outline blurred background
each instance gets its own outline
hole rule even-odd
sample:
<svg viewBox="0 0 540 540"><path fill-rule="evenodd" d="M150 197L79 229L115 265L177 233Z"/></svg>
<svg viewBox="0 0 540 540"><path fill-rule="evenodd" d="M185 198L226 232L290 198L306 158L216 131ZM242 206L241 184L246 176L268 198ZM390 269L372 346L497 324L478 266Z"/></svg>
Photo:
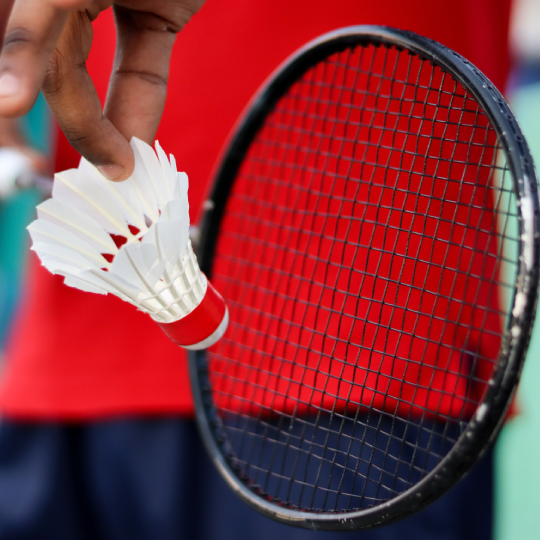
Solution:
<svg viewBox="0 0 540 540"><path fill-rule="evenodd" d="M537 463L540 452L540 343L540 317L537 318L517 400L519 414L506 424L497 443L496 456L496 485L495 540L536 540L539 536L537 519L540 506L540 467ZM510 21L509 45L512 62L512 67L505 93L517 117L538 167L540 163L540 0L514 0ZM28 256L28 236L24 227L36 216L34 209L41 196L39 190L31 188L17 191L0 200L0 358L21 297L21 283ZM41 97L32 111L22 119L20 127L30 146L49 156L54 143L51 139L51 117L44 101ZM0 158L0 171L3 165Z"/></svg>
<svg viewBox="0 0 540 540"><path fill-rule="evenodd" d="M532 540L539 538L538 521L538 509L540 505L540 468L537 464L537 458L540 454L540 393L538 389L540 382L540 318L537 316L518 393L518 406L519 414L505 425L497 443L496 452L496 509L495 540ZM514 0L510 25L509 43L513 65L507 87L506 95L527 140L538 171L540 164L540 0Z"/></svg>
<svg viewBox="0 0 540 540"><path fill-rule="evenodd" d="M13 322L21 292L21 287L26 264L29 254L29 236L25 228L35 217L35 207L42 198L40 189L28 188L26 189L16 189L6 196L0 199L0 362L2 357L6 338ZM34 107L20 122L19 128L22 136L27 144L45 157L50 156L54 145L51 136L51 114L41 93ZM0 170L5 166L0 156ZM11 178L5 180L10 183ZM7 192L12 191L6 187Z"/></svg>

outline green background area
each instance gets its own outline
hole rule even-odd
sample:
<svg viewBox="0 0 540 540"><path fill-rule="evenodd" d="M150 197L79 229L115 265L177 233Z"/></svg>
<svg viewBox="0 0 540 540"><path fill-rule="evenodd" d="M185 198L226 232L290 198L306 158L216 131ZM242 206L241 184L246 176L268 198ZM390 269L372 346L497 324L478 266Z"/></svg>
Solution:
<svg viewBox="0 0 540 540"><path fill-rule="evenodd" d="M26 227L35 217L35 207L39 200L40 196L34 189L18 193L0 202L0 348L1 348L9 328L13 313L19 297L28 252L29 238ZM41 94L36 104L29 114L22 119L22 127L30 144L37 149L49 155L51 148L50 123L49 111Z"/></svg>
<svg viewBox="0 0 540 540"><path fill-rule="evenodd" d="M538 461L540 454L540 317L537 317L518 393L518 406L520 413L516 418L506 424L497 443L496 462L496 503L495 540L538 540L540 536L540 468ZM540 166L540 83L522 87L513 93L511 104L526 138L537 167Z"/></svg>

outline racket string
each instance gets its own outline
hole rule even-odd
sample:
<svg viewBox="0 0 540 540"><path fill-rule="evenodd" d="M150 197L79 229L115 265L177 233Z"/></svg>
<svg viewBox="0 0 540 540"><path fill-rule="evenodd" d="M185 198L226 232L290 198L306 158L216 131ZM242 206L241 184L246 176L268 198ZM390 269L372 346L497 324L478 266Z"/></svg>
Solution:
<svg viewBox="0 0 540 540"><path fill-rule="evenodd" d="M480 401L493 368L512 296L518 239L515 198L500 147L487 118L460 84L423 59L392 48L359 47L340 52L307 72L277 104L256 137L235 182L218 242L213 277L228 301L232 320L227 336L208 354L213 396L237 461L252 484L287 505L321 511L361 509L397 496L433 469L456 441Z"/></svg>
<svg viewBox="0 0 540 540"><path fill-rule="evenodd" d="M304 493L304 489L311 456L312 455L308 455L306 467L305 465L304 469L304 473L300 480L303 485L302 486L299 497L302 499ZM281 469L283 470L286 460L287 453L289 449L289 439L287 439L287 443L284 452L284 456L282 460L282 465ZM295 478L295 473L297 469L298 459L296 459L292 470L291 476ZM275 458L275 450L272 455L271 461L269 465L269 469L272 470L272 464ZM305 371L301 376L299 384L303 386L304 384L304 379ZM334 75L332 80L332 84L336 82L337 70L334 70ZM314 428L316 431L319 420L318 416L315 421L315 426ZM292 485L290 482L289 489L287 493L287 500L290 496L290 489ZM317 477L315 481L316 486L319 477L320 471L317 471ZM274 395L271 406L273 409L276 393ZM311 290L313 274L309 283L309 287ZM268 476L265 485L265 490L267 490L268 486ZM284 365L281 362L280 369L278 375L281 375L281 367ZM286 390L287 394L290 387L290 381ZM277 489L278 491L281 483L281 478L278 484ZM302 324L305 321L305 312L302 319ZM332 127L331 131L331 135L333 135L334 127ZM290 331L290 326L287 332L287 339ZM311 341L308 345L309 349L311 345ZM340 92L339 99L343 94ZM328 121L324 120L323 125ZM350 50L346 54L350 55ZM261 459L262 455L259 454ZM328 108L328 104L325 105ZM325 390L323 388L323 393ZM320 250L320 244L319 247Z"/></svg>

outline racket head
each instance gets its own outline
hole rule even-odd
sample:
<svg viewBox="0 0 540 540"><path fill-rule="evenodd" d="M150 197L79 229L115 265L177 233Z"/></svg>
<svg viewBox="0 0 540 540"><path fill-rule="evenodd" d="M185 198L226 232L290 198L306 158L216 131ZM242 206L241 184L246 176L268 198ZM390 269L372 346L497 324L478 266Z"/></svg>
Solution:
<svg viewBox="0 0 540 540"><path fill-rule="evenodd" d="M498 165L500 158L491 155L491 169L503 171L497 189L499 200L492 209L494 214L500 215L500 197L507 197L515 230L498 234L500 245L510 242L513 252L509 263L512 268L503 288L507 291L506 307L500 310L502 323L492 369L482 380L483 389L466 414L456 419L457 432L435 464L422 470L415 480L403 488L371 500L365 499L346 508L335 505L302 505L302 495L292 502L280 496L279 488L268 489L268 478L289 467L282 462L280 471L267 471L262 483L254 471L261 462L262 449L258 449L259 463L248 463L239 446L234 427L226 417L230 410L220 398L220 380L226 375L215 368L216 359L225 353L215 350L190 352L190 370L198 423L204 440L215 464L231 488L246 502L265 515L291 525L322 530L348 530L374 527L395 521L419 510L444 493L468 471L498 433L518 382L533 324L538 291L539 227L539 208L535 170L526 142L510 109L501 94L480 71L464 58L440 44L410 32L375 26L355 26L331 32L306 45L283 64L270 78L246 109L225 152L201 226L199 256L201 268L214 282L227 301L234 303L225 283L213 274L217 263L222 274L225 267L216 254L223 239L223 227L240 181L243 167L267 122L294 85L324 62L339 64L343 52L372 49L372 58L383 48L397 57L405 53L455 83L462 100L460 107L468 113L468 105L477 103L476 118L482 115L482 128L490 134L484 146L503 158L504 166ZM411 411L390 413L382 407L368 407L367 418L361 401L351 417L362 426L361 448L357 453L356 472L360 482L370 483L369 472L358 473L364 450L380 451L367 435L370 430L383 439L388 454L396 419L411 418ZM268 406L261 405L260 397L252 400L259 409L253 414L236 406L243 421L244 436L263 441L271 431L276 441L292 427L291 413L284 405L275 412L280 427L268 428L272 414ZM319 419L311 424L327 433L324 451L328 450L328 434L342 436L332 425L335 416L343 424L347 412L336 413L335 403L325 409L321 402L314 408ZM452 418L452 411L429 420L422 412L419 431L432 429L427 423ZM424 104L429 102L430 85L422 85L418 77L416 87L424 87ZM507 257L499 248L496 265L504 265ZM440 83L438 103L448 92ZM503 270L492 271L491 281L496 282ZM292 419L302 421L302 414L311 415L309 408ZM243 364L238 349L232 361ZM231 308L231 327L235 326L235 310ZM395 422L381 428L381 418ZM304 442L304 436L295 435L297 446ZM477 166L481 171L483 158L476 156ZM327 489L330 494L337 501L336 489ZM311 503L317 497L317 478ZM396 430L394 438L399 439L403 431ZM385 66L378 77L385 80ZM321 410L328 416L320 422ZM407 115L414 117L414 109L409 109ZM346 464L338 472L343 477ZM429 452L429 447L414 450ZM448 116L446 124L455 124ZM320 454L313 459L324 461ZM444 133L438 137L443 145ZM345 438L354 439L350 432ZM335 447L333 460L339 450Z"/></svg>

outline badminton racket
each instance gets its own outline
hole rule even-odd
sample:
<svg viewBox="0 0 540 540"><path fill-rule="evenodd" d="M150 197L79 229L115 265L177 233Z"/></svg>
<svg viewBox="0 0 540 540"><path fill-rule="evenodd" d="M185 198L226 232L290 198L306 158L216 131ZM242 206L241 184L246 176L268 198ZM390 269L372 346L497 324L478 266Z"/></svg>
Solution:
<svg viewBox="0 0 540 540"><path fill-rule="evenodd" d="M199 425L212 459L231 488L255 509L283 523L320 530L350 530L388 524L419 510L449 489L478 459L501 427L518 381L534 318L538 286L539 208L535 170L526 143L507 103L486 77L466 59L438 43L409 32L371 25L338 30L309 43L279 67L246 109L224 154L200 229L199 262L223 296L230 311L230 325L222 340L206 351L190 352L190 369Z"/></svg>

